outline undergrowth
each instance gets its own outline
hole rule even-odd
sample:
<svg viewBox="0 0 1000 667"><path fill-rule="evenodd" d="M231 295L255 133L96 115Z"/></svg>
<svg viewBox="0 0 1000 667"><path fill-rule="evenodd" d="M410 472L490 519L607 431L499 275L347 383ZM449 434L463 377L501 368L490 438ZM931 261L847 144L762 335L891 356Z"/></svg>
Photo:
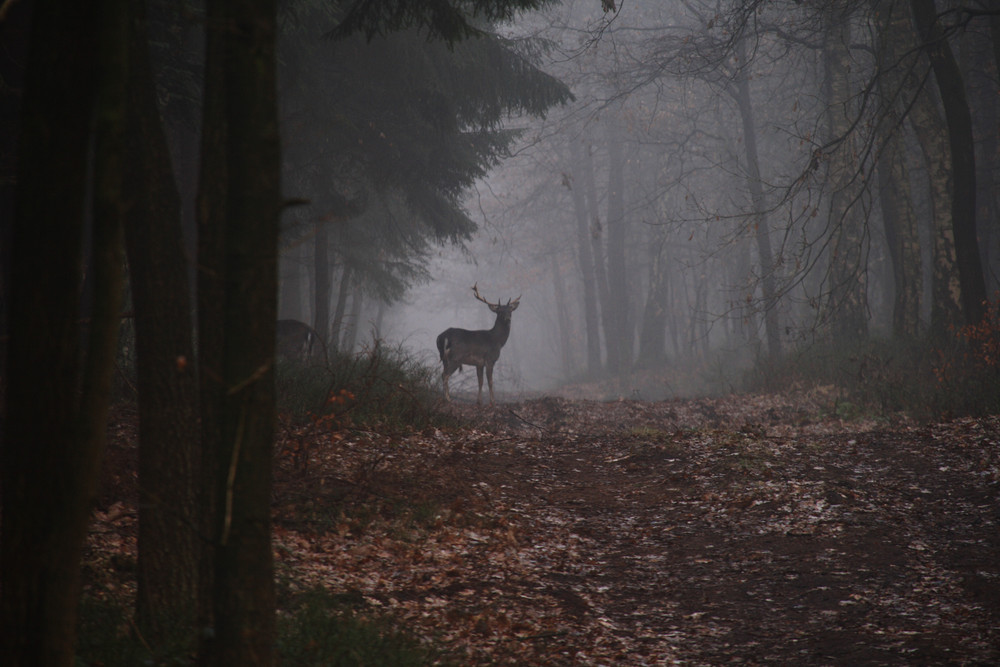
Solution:
<svg viewBox="0 0 1000 667"><path fill-rule="evenodd" d="M400 631L387 619L362 616L350 599L318 588L289 600L286 608L279 611L275 649L276 665L284 666L358 667L372 665L399 667L446 663L440 650ZM132 611L114 603L85 597L80 606L79 635L75 664L79 666L130 667L137 665L191 665L195 660L193 643L169 645L154 651L135 630L130 621Z"/></svg>
<svg viewBox="0 0 1000 667"><path fill-rule="evenodd" d="M369 427L418 429L439 423L446 418L436 409L437 397L432 385L434 372L398 347L387 346L383 341L376 339L359 354L331 353L325 365L281 360L277 368L278 412L297 422L324 421L336 428Z"/></svg>
<svg viewBox="0 0 1000 667"><path fill-rule="evenodd" d="M955 329L943 340L928 339L902 342L897 340L871 339L848 345L813 345L790 353L778 363L759 362L747 376L747 385L750 390L772 390L793 385L833 385L837 391L837 399L830 408L830 414L841 418L882 417L903 413L920 420L959 416L977 416L1000 413L1000 317L994 303L982 323Z"/></svg>

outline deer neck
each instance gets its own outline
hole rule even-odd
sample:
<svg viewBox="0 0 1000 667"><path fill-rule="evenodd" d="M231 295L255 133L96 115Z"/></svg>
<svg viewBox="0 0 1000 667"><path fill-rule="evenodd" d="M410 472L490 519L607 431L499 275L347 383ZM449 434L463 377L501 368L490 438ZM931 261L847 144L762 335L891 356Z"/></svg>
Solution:
<svg viewBox="0 0 1000 667"><path fill-rule="evenodd" d="M510 333L510 320L498 314L493 328L490 330L491 338L496 341L502 346L504 345L508 338Z"/></svg>

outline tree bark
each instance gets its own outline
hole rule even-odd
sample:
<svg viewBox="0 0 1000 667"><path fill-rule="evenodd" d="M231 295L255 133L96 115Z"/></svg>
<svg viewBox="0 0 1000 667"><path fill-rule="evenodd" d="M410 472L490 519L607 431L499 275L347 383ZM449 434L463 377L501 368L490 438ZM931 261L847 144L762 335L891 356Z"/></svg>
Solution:
<svg viewBox="0 0 1000 667"><path fill-rule="evenodd" d="M196 384L188 271L183 237L180 196L174 178L168 145L160 118L148 52L149 47L144 3L130 2L130 91L129 136L133 138L128 156L127 189L133 201L127 213L126 236L135 322L139 397L139 517L136 609L138 626L145 641L154 647L165 645L182 646L196 636L198 549L194 468L198 447Z"/></svg>
<svg viewBox="0 0 1000 667"><path fill-rule="evenodd" d="M280 205L280 169L275 50L276 10L274 0L218 0L223 8L225 71L224 83L227 178L224 265L226 284L223 318L226 344L222 360L221 439L218 448L215 488L219 512L215 535L214 600L216 634L215 663L219 665L268 665L272 662L275 602L270 522L271 476L274 423L274 353L277 301L277 246Z"/></svg>
<svg viewBox="0 0 1000 667"><path fill-rule="evenodd" d="M951 152L952 182L951 212L958 272L961 289L962 312L966 323L979 323L984 315L987 296L976 231L976 184L975 161L971 116L967 101L963 77L942 29L938 24L933 0L910 0L917 29L929 58L943 103Z"/></svg>
<svg viewBox="0 0 1000 667"><path fill-rule="evenodd" d="M961 320L961 289L956 262L951 209L952 185L950 151L943 120L939 114L935 98L925 86L925 79L912 72L907 76L907 93L914 96L908 117L919 144L928 176L928 184L932 213L930 224L932 266L930 272L931 285L930 330L933 337L939 338L945 335L949 326ZM922 67L923 74L928 71L925 63Z"/></svg>
<svg viewBox="0 0 1000 667"><path fill-rule="evenodd" d="M226 297L226 279L225 262L229 173L226 151L229 138L226 120L226 97L224 93L226 66L225 56L226 38L224 5L220 2L209 2L206 6L206 45L200 169L197 202L198 249L197 265L198 385L201 432L201 448L198 504L201 510L200 530L204 539L198 570L198 624L200 628L214 630L201 632L198 661L202 665L216 665L215 616L214 595L217 536L220 508L216 489L223 438L222 417L223 401L226 393L223 362L227 339L223 308Z"/></svg>
<svg viewBox="0 0 1000 667"><path fill-rule="evenodd" d="M274 355L277 300L277 243L280 206L280 169L275 70L275 6L273 0L216 0L208 2L208 36L201 202L203 236L199 250L199 270L210 275L204 294L199 284L199 327L218 326L202 351L203 415L215 422L204 429L211 515L211 594L214 640L202 646L199 661L211 665L268 665L272 662L275 600L270 532L271 465L274 427ZM212 170L222 171L221 186Z"/></svg>
<svg viewBox="0 0 1000 667"><path fill-rule="evenodd" d="M8 343L7 412L2 453L2 525L0 529L0 660L5 665L73 665L80 557L96 492L120 313L122 283L121 214L121 146L125 108L124 5L111 1L95 7L52 2L36 2L23 98L11 269L10 338ZM85 200L92 121L97 133L94 158L92 241L93 308L88 335L83 341L79 313Z"/></svg>

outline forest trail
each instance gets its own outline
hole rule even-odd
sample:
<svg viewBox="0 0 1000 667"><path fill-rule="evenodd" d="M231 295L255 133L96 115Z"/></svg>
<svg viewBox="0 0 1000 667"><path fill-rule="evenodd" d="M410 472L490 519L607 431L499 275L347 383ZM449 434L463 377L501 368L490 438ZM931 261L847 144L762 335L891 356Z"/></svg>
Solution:
<svg viewBox="0 0 1000 667"><path fill-rule="evenodd" d="M643 404L540 400L498 410L491 431L509 433L510 444L470 457L469 468L518 525L518 534L528 537L535 578L517 594L557 601L566 617L598 628L606 652L594 655L573 631L553 642L564 646L560 658L545 656L556 663L631 664L719 664L733 661L788 664L1000 663L1000 515L997 422L966 421L924 428L818 418L803 406L764 398Z"/></svg>
<svg viewBox="0 0 1000 667"><path fill-rule="evenodd" d="M825 414L826 398L813 394L656 402L600 402L546 398L485 408L460 403L451 408L468 425L392 436L375 433L331 434L285 428L281 436L275 499L276 562L285 597L318 585L341 596L362 614L388 614L411 633L432 639L463 664L562 665L714 665L731 662L809 665L1000 664L1000 418L970 419L927 425L839 419Z"/></svg>

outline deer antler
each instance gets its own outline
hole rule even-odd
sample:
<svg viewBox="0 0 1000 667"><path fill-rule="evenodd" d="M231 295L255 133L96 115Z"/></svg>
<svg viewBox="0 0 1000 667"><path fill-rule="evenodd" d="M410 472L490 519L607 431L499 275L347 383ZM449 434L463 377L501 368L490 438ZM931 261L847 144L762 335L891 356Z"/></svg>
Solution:
<svg viewBox="0 0 1000 667"><path fill-rule="evenodd" d="M472 288L473 291L476 298L484 303L491 306L495 304L493 304L481 296L479 292L477 287L478 283L476 283ZM498 300L498 303L494 305L500 305Z"/></svg>

